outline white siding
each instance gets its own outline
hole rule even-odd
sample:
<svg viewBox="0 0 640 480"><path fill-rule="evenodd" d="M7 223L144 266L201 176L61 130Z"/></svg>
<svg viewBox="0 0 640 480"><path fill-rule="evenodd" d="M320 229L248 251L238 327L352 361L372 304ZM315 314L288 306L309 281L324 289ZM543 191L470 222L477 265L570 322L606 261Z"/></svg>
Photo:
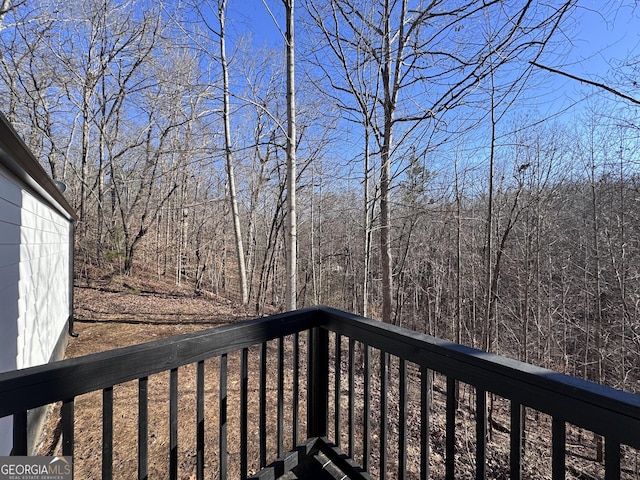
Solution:
<svg viewBox="0 0 640 480"><path fill-rule="evenodd" d="M52 208L40 201L6 173L0 171L0 294L2 335L0 342L0 372L43 364L49 361L69 315L69 227L69 221Z"/></svg>
<svg viewBox="0 0 640 480"><path fill-rule="evenodd" d="M69 278L69 253L70 230L69 221L52 208L41 202L28 192L23 189L22 196L20 239L19 283L18 287L19 297L17 327L17 369L43 364L49 361L69 316L70 283Z"/></svg>
<svg viewBox="0 0 640 480"><path fill-rule="evenodd" d="M0 167L0 330L0 372L40 365L49 361L61 336L65 334L65 328L70 312L70 224L69 220L35 196L15 177ZM7 455L11 447L11 418L0 419L0 455Z"/></svg>

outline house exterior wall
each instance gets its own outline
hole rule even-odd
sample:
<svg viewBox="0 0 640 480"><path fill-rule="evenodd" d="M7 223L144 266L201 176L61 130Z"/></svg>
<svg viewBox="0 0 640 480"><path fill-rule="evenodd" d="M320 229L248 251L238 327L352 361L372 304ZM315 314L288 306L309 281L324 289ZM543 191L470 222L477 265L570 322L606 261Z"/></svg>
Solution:
<svg viewBox="0 0 640 480"><path fill-rule="evenodd" d="M36 366L59 359L64 352L70 309L69 303L71 285L69 280L70 264L70 220L40 200L8 172L0 167L0 306L0 324L3 332L0 338L0 372ZM7 419L1 423L0 455L9 453L11 446L11 422Z"/></svg>
<svg viewBox="0 0 640 480"><path fill-rule="evenodd" d="M17 330L18 328L16 365L18 369L44 364L51 361L61 332L66 333L66 326L69 315L70 284L69 279L70 254L69 243L70 226L69 221L47 205L39 201L27 191L22 190L22 199L20 233L20 249Z"/></svg>
<svg viewBox="0 0 640 480"><path fill-rule="evenodd" d="M73 287L73 234L75 214L60 192L4 117L0 113L0 332L0 372L37 366L63 358L70 323L72 319ZM11 418L2 418L0 422L0 455L8 455L12 447L13 428ZM45 410L28 412L28 428L33 434L29 439L29 450L33 447L39 426L43 419Z"/></svg>

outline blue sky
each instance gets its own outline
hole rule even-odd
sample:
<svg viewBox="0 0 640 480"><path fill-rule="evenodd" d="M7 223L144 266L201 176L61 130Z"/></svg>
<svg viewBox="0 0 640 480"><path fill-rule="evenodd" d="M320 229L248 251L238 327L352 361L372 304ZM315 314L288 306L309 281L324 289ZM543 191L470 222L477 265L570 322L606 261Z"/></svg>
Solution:
<svg viewBox="0 0 640 480"><path fill-rule="evenodd" d="M259 44L265 43L276 48L283 45L283 38L276 25L274 18L284 30L284 11L282 0L243 0L239 2L230 2L228 9L228 18L234 22L238 34L243 34L242 28L252 32L254 43ZM273 14L273 18L270 14L269 10Z"/></svg>
<svg viewBox="0 0 640 480"><path fill-rule="evenodd" d="M576 17L578 37L575 50L576 56L582 56L588 59L586 63L592 62L597 63L613 58L625 59L629 53L637 52L640 42L640 34L639 21L640 11L635 10L619 1L620 6L609 4L606 8L602 8L605 2L590 0L586 0L579 3Z"/></svg>
<svg viewBox="0 0 640 480"><path fill-rule="evenodd" d="M567 48L568 54L565 59L566 69L571 73L596 80L605 76L611 64L625 59L634 52L640 52L640 8L634 9L623 1L581 0L568 24L569 33L572 37L572 45ZM284 26L284 9L281 0L243 0L239 2L230 2L228 16L233 23L237 34L242 34L248 31L252 32L254 44L267 44L275 48L282 46L282 37L268 9L279 24ZM561 86L568 82L559 79ZM300 8L299 0L296 8Z"/></svg>
<svg viewBox="0 0 640 480"><path fill-rule="evenodd" d="M577 13L574 17L576 23L574 27L577 36L568 59L567 69L580 76L585 76L594 80L604 79L611 67L635 54L640 55L640 9L634 9L620 1L616 2L606 2L594 0L584 0L578 3Z"/></svg>

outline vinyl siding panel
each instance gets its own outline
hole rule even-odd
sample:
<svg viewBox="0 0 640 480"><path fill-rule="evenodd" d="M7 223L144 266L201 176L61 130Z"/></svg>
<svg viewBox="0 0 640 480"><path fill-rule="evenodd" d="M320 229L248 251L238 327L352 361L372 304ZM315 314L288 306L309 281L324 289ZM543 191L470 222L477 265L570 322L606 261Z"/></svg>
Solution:
<svg viewBox="0 0 640 480"><path fill-rule="evenodd" d="M18 289L21 300L18 319L17 358L17 368L24 368L48 362L52 355L59 337L68 319L70 291L69 272L70 263L69 252L70 230L69 221L49 206L39 201L28 192L23 190L22 195L20 238L20 261L19 265L20 277Z"/></svg>
<svg viewBox="0 0 640 480"><path fill-rule="evenodd" d="M71 225L69 219L47 204L40 201L17 179L0 167L0 330L0 372L34 366L46 363L50 360L65 329L70 312L70 257ZM11 448L11 418L0 419L0 455L7 455Z"/></svg>
<svg viewBox="0 0 640 480"><path fill-rule="evenodd" d="M0 168L0 317L3 334L0 338L0 372L43 364L49 361L69 317L70 282L69 278L70 260L70 224L68 219L36 197L14 177Z"/></svg>
<svg viewBox="0 0 640 480"><path fill-rule="evenodd" d="M13 202L5 198L0 197L0 224L7 225L20 225L20 205Z"/></svg>

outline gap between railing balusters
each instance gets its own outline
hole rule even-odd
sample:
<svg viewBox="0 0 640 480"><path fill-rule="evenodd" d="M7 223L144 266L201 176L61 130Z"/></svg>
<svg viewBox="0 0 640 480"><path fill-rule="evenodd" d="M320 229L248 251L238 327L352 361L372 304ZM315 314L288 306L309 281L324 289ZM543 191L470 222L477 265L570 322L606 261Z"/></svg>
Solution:
<svg viewBox="0 0 640 480"><path fill-rule="evenodd" d="M380 463L379 461L380 480L386 480L387 460L387 441L388 433L387 429L388 421L387 415L388 407L387 403L388 391L388 374L389 354L383 351L379 351L380 363L380 428L379 451Z"/></svg>
<svg viewBox="0 0 640 480"><path fill-rule="evenodd" d="M266 457L267 457L266 451L267 447L266 444L267 440L266 435L266 383L267 357L267 343L263 342L260 347L259 380L259 465L261 469L267 465Z"/></svg>
<svg viewBox="0 0 640 480"><path fill-rule="evenodd" d="M247 424L248 418L247 412L248 394L248 348L243 348L241 353L240 370L240 464L241 478L244 479L248 476L247 456L248 430Z"/></svg>
<svg viewBox="0 0 640 480"><path fill-rule="evenodd" d="M279 336L278 341L277 372L277 451L276 453L278 459L284 454L283 446L284 442L283 438L284 434L284 338Z"/></svg>
<svg viewBox="0 0 640 480"><path fill-rule="evenodd" d="M422 366L420 368L421 412L420 414L421 420L420 438L421 444L420 475L420 480L425 480L429 479L430 463L430 404L431 372L426 367Z"/></svg>

